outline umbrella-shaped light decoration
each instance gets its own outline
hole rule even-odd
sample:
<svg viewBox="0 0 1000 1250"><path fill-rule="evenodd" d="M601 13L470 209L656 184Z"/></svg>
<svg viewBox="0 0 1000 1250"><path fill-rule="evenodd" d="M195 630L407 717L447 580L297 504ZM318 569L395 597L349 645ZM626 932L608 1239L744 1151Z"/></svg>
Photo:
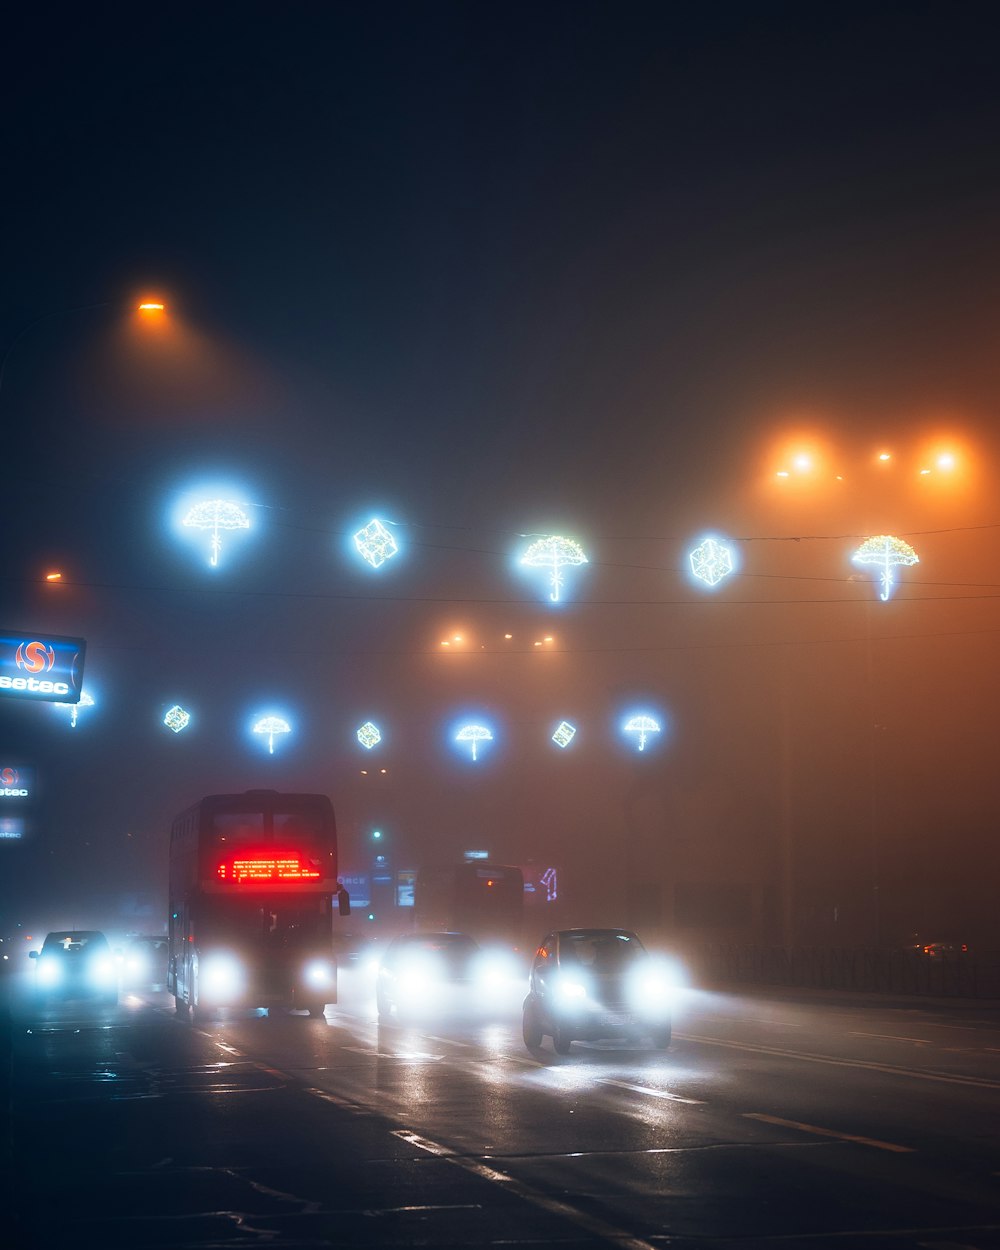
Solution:
<svg viewBox="0 0 1000 1250"><path fill-rule="evenodd" d="M456 742L471 742L471 754L473 761L477 760L477 746L479 742L492 741L494 736L488 727L476 724L467 724L456 733Z"/></svg>
<svg viewBox="0 0 1000 1250"><path fill-rule="evenodd" d="M892 569L898 566L912 565L919 562L919 557L911 546L897 537L889 535L878 535L866 539L854 554L852 558L856 564L873 564L880 568L881 600L887 602L894 584Z"/></svg>
<svg viewBox="0 0 1000 1250"><path fill-rule="evenodd" d="M643 714L633 716L628 719L623 727L625 732L638 734L638 751L644 751L648 734L660 732L661 726L654 718L648 715Z"/></svg>
<svg viewBox="0 0 1000 1250"><path fill-rule="evenodd" d="M561 570L568 566L577 566L589 562L580 544L574 539L556 535L542 538L531 543L519 560L522 565L551 569L550 582L552 589L549 597L551 602L559 602L559 592L563 579Z"/></svg>
<svg viewBox="0 0 1000 1250"><path fill-rule="evenodd" d="M82 707L94 707L95 701L91 695L85 690L81 690L80 698L77 703L59 702L56 706L70 709L70 726L75 728L78 720L78 710Z"/></svg>
<svg viewBox="0 0 1000 1250"><path fill-rule="evenodd" d="M221 548L220 530L250 529L250 518L238 504L230 500L215 499L203 501L191 507L184 517L182 523L186 527L212 530L210 566L217 567Z"/></svg>
<svg viewBox="0 0 1000 1250"><path fill-rule="evenodd" d="M268 736L269 753L273 754L274 746L274 738L276 734L285 734L290 732L291 727L287 721L277 716L269 715L261 718L253 724L252 729L254 733Z"/></svg>

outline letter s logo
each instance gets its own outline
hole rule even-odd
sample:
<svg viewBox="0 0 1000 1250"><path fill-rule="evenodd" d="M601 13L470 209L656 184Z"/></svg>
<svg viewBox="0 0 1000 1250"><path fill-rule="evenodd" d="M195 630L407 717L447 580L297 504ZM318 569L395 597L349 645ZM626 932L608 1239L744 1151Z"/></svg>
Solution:
<svg viewBox="0 0 1000 1250"><path fill-rule="evenodd" d="M0 782L6 787L12 787L17 785L19 778L17 769L7 767L0 770Z"/></svg>
<svg viewBox="0 0 1000 1250"><path fill-rule="evenodd" d="M54 650L51 646L47 647L42 642L34 641L27 644L20 643L15 654L15 660L17 667L33 674L49 670L53 667L55 660Z"/></svg>

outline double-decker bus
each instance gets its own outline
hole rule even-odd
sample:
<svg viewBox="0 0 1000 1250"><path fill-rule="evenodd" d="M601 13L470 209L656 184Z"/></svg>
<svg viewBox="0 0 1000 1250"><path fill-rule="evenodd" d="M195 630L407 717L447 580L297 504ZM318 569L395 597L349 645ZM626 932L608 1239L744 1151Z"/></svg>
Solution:
<svg viewBox="0 0 1000 1250"><path fill-rule="evenodd" d="M419 868L416 880L414 900L414 922L418 929L459 931L469 934L481 943L498 943L517 948L521 944L524 906L524 883L522 870L518 867L477 860L444 866Z"/></svg>
<svg viewBox="0 0 1000 1250"><path fill-rule="evenodd" d="M177 1013L206 1018L221 1007L279 1007L308 1010L310 1016L322 1016L326 1004L337 1002L337 971L333 946L334 900L341 915L349 913L349 898L337 879L337 843L333 806L326 795L254 790L242 794L206 796L176 817L172 823L169 856L169 952L167 990L174 995Z"/></svg>

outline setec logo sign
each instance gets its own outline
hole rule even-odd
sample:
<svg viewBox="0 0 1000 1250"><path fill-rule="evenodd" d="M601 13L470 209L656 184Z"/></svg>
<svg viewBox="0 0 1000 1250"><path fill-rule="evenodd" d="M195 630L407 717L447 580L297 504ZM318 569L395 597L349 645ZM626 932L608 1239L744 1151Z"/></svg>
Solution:
<svg viewBox="0 0 1000 1250"><path fill-rule="evenodd" d="M82 685L86 640L59 636L29 635L4 632L0 634L0 695L36 701L54 701L74 704L79 702Z"/></svg>
<svg viewBox="0 0 1000 1250"><path fill-rule="evenodd" d="M12 798L28 798L30 794L30 772L26 768L9 767L0 767L0 800Z"/></svg>

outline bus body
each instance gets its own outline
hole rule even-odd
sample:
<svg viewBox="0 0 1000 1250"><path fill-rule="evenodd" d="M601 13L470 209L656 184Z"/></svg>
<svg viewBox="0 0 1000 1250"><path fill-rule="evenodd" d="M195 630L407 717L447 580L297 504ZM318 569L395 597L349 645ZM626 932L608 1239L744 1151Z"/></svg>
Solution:
<svg viewBox="0 0 1000 1250"><path fill-rule="evenodd" d="M523 872L519 867L478 860L440 867L425 867L418 870L414 898L414 924L420 930L461 932L469 934L481 944L497 943L516 948L522 943L524 900Z"/></svg>
<svg viewBox="0 0 1000 1250"><path fill-rule="evenodd" d="M336 829L332 804L327 796L256 790L239 794L207 796L176 817L172 823L169 856L169 951L167 988L174 996L178 1015L192 1010L204 1017L225 1006L301 1008L320 1016L325 1005L337 1001L337 970L333 950L333 914L335 897L343 915L347 898L338 882Z"/></svg>

